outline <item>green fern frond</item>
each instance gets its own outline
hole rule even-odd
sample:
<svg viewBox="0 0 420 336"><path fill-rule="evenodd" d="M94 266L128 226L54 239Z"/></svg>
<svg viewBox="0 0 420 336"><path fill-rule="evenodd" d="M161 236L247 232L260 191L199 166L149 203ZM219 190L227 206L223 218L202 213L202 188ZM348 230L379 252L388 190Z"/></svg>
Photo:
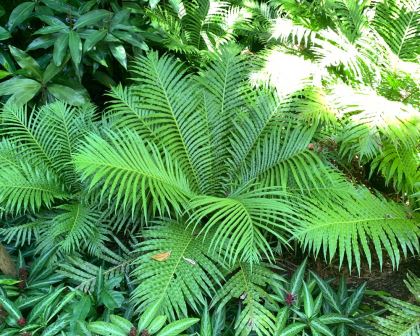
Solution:
<svg viewBox="0 0 420 336"><path fill-rule="evenodd" d="M373 23L376 29L381 35L398 58L407 61L415 62L419 60L420 48L420 0L405 0L401 1L391 0L376 0L376 12Z"/></svg>
<svg viewBox="0 0 420 336"><path fill-rule="evenodd" d="M100 267L90 262L82 259L76 256L77 257L69 257L62 263L60 263L60 267L58 273L68 278L71 282L75 284L77 289L79 289L85 292L91 292L94 290L97 278L99 268ZM133 264L137 257L136 255L131 253L124 245L119 254L118 254L107 248L103 248L98 256L102 264L104 260L107 262L107 266L103 267L102 274L105 280L122 275L129 276ZM122 244L119 240L114 237L114 239L120 247Z"/></svg>
<svg viewBox="0 0 420 336"><path fill-rule="evenodd" d="M21 162L19 166L8 166L0 168L0 204L7 212L17 214L24 213L29 211L34 212L38 210L43 206L50 207L55 199L65 199L69 197L59 179L54 173L44 165L34 166L27 163Z"/></svg>
<svg viewBox="0 0 420 336"><path fill-rule="evenodd" d="M182 171L178 163L166 152L163 156L154 144L144 142L140 136L132 132L115 132L107 131L105 139L93 134L87 138L85 144L75 158L75 163L82 176L82 180L89 180L89 188L97 187L102 199L106 195L110 203L111 197L115 197L115 207L122 205L125 210L129 207L133 214L141 205L147 219L148 200L153 199L153 210L161 213L167 213L172 207L178 212L193 194L188 180Z"/></svg>
<svg viewBox="0 0 420 336"><path fill-rule="evenodd" d="M338 110L338 114L343 117L345 124L338 139L341 143L340 150L340 154L350 159L357 155L363 158L372 159L379 154L382 149L383 142L388 142L397 148L401 146L408 148L414 148L420 136L419 127L419 117L417 111L412 107L399 102L391 101L377 94L368 88L356 90L344 85L338 85L332 89L331 97L332 105Z"/></svg>
<svg viewBox="0 0 420 336"><path fill-rule="evenodd" d="M383 317L375 316L370 320L375 330L368 334L374 336L416 336L420 334L420 306L417 304L413 304L391 297L385 297L383 302L381 304L387 311L388 315ZM408 277L408 281L405 281L406 284L418 301L420 294L419 288L420 284L420 279L412 274L409 273Z"/></svg>
<svg viewBox="0 0 420 336"><path fill-rule="evenodd" d="M48 119L43 115L42 110L38 111L29 112L26 106L18 106L11 104L5 104L1 111L2 135L8 137L9 141L26 149L24 153L33 164L44 164L51 168L53 167L53 156L57 149L56 135L55 132L49 132L49 126Z"/></svg>
<svg viewBox="0 0 420 336"><path fill-rule="evenodd" d="M114 129L128 128L138 133L143 139L152 140L157 140L155 134L154 125L147 123L148 118L150 118L151 111L141 109L140 101L140 97L135 93L135 89L132 87L123 87L119 84L118 86L112 87L108 95L110 99L106 112L105 117L109 121L110 128Z"/></svg>
<svg viewBox="0 0 420 336"><path fill-rule="evenodd" d="M215 257L208 253L209 246L207 242L197 238L192 230L185 229L185 225L168 220L159 222L143 231L144 242L139 244L135 252L139 254L133 274L137 282L137 286L133 293L132 299L138 306L142 310L152 302L162 299L162 308L168 316L174 318L178 316L187 316L187 306L193 308L195 312L200 312L202 307L206 302L206 296L213 296L223 276L219 269L220 265Z"/></svg>
<svg viewBox="0 0 420 336"><path fill-rule="evenodd" d="M73 160L73 156L75 153L80 140L83 139L87 132L92 130L92 119L93 111L89 110L93 108L88 104L85 110L72 107L61 102L56 102L42 107L39 113L48 124L48 133L55 134L54 144L55 150L52 157L54 170L63 178L68 188L74 186L76 190L79 188ZM49 146L53 146L52 142Z"/></svg>
<svg viewBox="0 0 420 336"><path fill-rule="evenodd" d="M1 240L9 244L13 241L16 247L23 246L26 244L30 244L35 241L39 241L40 237L40 232L41 226L45 224L45 222L41 220L42 221L32 221L24 224L12 225L8 227L4 227L0 229L0 234Z"/></svg>
<svg viewBox="0 0 420 336"><path fill-rule="evenodd" d="M197 92L190 78L182 68L182 63L168 56L158 58L157 53L151 53L146 57L142 57L137 60L133 70L137 76L135 79L138 83L137 91L141 99L141 108L151 111L154 115L153 122L157 126L156 131L159 135L160 141L177 160L188 175L192 177L191 183L195 189L199 184L199 171L202 159L202 154L207 152L199 150L206 145L206 139L201 136L205 129L205 117L195 113L198 106Z"/></svg>
<svg viewBox="0 0 420 336"><path fill-rule="evenodd" d="M411 148L407 148L405 147L399 148L389 143L384 143L382 150L379 155L374 158L371 164L371 171L370 175L377 170L383 175L387 184L391 182L395 189L403 193L409 193L413 192L416 181L420 181L420 173L419 169L420 163L420 158L418 153Z"/></svg>
<svg viewBox="0 0 420 336"><path fill-rule="evenodd" d="M372 244L382 269L383 259L383 248L391 260L393 267L398 267L401 258L400 249L406 258L408 250L414 254L419 252L418 238L420 234L418 221L408 218L406 209L401 205L373 195L366 189L361 189L342 194L340 199L331 200L325 193L324 197L312 198L307 208L307 213L301 227L296 230L295 235L305 249L312 251L316 256L321 250L325 258L331 261L338 252L340 266L346 256L350 270L354 258L357 269L360 273L362 253L366 259L370 269L372 262L372 254L370 246Z"/></svg>
<svg viewBox="0 0 420 336"><path fill-rule="evenodd" d="M239 313L235 322L236 335L248 335L253 332L259 335L265 335L270 336L274 334L275 322L275 317L271 311L266 308L263 301L271 301L266 289L268 285L278 285L278 283L284 281L281 277L262 264L250 266L242 263L229 275L229 278L213 299L212 304L219 311L229 302L233 300L239 300L243 306Z"/></svg>
<svg viewBox="0 0 420 336"><path fill-rule="evenodd" d="M77 251L87 250L91 254L95 255L103 248L104 244L107 239L106 235L108 232L100 223L101 214L87 206L79 203L62 205L57 207L58 213L53 213L48 216L52 218L47 218L41 232L43 239L39 243L38 250L48 250L58 245L59 252L69 255Z"/></svg>
<svg viewBox="0 0 420 336"><path fill-rule="evenodd" d="M262 258L274 259L271 246L267 240L266 233L269 232L283 244L287 244L286 235L293 223L298 221L300 215L292 209L292 204L283 199L288 195L273 190L255 189L236 192L225 198L206 196L200 196L193 198L188 209L191 214L189 221L196 229L205 218L205 224L198 234L204 234L204 239L209 242L209 247L212 252L223 256L232 265L239 261L247 262L251 264L258 263Z"/></svg>

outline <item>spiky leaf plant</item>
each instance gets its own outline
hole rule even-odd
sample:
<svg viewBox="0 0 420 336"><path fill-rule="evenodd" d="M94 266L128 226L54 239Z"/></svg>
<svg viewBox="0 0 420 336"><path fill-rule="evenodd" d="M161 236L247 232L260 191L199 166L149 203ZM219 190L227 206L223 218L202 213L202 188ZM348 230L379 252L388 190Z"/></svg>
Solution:
<svg viewBox="0 0 420 336"><path fill-rule="evenodd" d="M332 125L330 117L311 114L311 106L323 106L318 91L310 89L284 99L278 97L269 89L252 90L247 80L250 66L246 58L233 48L227 48L198 74L190 74L183 63L169 56L159 57L156 52L137 59L133 69L135 84L128 88L115 87L110 93L111 101L103 123L106 129L87 135L74 160L76 167L93 198L100 204L140 219L149 226L142 231L142 241L135 250L139 253L134 274L138 284L132 298L140 310L151 301L164 298L163 308L169 316L178 317L186 315L188 308L200 313L207 297L217 295L224 304L231 299L244 297L243 292L250 291L243 300L244 309L236 322L237 334L254 331L261 335L272 335L274 323L260 299L265 299L264 288L274 275L263 264L274 260L278 244L287 246L294 237L305 246L316 253L321 250L333 257L338 250L341 261L346 257L350 268L354 259L359 270L364 256L371 261L371 241L379 258L387 254L397 266L401 253L418 252L418 228L416 220L404 218L404 206L376 196L363 187L354 187L329 160L329 155L315 148L314 142L322 136L323 125ZM330 109L317 109L328 114ZM386 248L383 254L381 244Z"/></svg>
<svg viewBox="0 0 420 336"><path fill-rule="evenodd" d="M107 239L107 229L101 222L103 215L87 196L75 170L73 156L80 141L86 134L94 129L93 119L95 111L94 107L88 105L82 108L71 107L61 102L57 102L31 111L26 108L8 104L4 105L1 112L1 142L0 146L1 164L0 201L8 224L0 229L1 236L8 242L14 242L17 246L36 241L39 251L46 251L58 246L57 252L68 254L75 252L86 251L92 254L98 254Z"/></svg>

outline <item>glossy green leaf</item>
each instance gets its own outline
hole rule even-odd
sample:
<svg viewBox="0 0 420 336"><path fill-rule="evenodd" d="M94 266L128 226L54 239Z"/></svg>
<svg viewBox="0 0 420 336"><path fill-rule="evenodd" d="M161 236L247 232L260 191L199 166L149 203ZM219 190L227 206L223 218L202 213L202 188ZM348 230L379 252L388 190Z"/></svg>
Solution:
<svg viewBox="0 0 420 336"><path fill-rule="evenodd" d="M15 47L10 45L9 48L12 55L21 68L24 69L28 77L31 77L41 81L42 78L42 71L38 63L30 56L25 52Z"/></svg>
<svg viewBox="0 0 420 336"><path fill-rule="evenodd" d="M69 47L72 60L76 67L77 68L81 62L82 56L82 42L78 33L74 31L70 31L69 36Z"/></svg>
<svg viewBox="0 0 420 336"><path fill-rule="evenodd" d="M333 332L324 324L318 320L312 320L310 323L311 328L314 328L315 330L323 335L328 336L335 336Z"/></svg>
<svg viewBox="0 0 420 336"><path fill-rule="evenodd" d="M303 295L304 311L307 317L309 318L313 315L314 311L314 303L313 298L305 282L303 282Z"/></svg>
<svg viewBox="0 0 420 336"><path fill-rule="evenodd" d="M6 40L10 38L11 36L10 32L8 31L4 28L0 26L0 41L2 40Z"/></svg>
<svg viewBox="0 0 420 336"><path fill-rule="evenodd" d="M80 90L76 90L70 87L59 84L52 84L48 85L47 90L56 98L65 102L66 102L71 105L78 106L85 104L88 101L86 95L83 94Z"/></svg>
<svg viewBox="0 0 420 336"><path fill-rule="evenodd" d="M304 323L296 322L298 323L294 323L286 327L279 335L280 336L292 336L297 335L305 329L306 325Z"/></svg>
<svg viewBox="0 0 420 336"><path fill-rule="evenodd" d="M298 268L294 273L290 282L290 293L295 294L295 295L299 293L302 285L305 272L306 268L306 258L305 260Z"/></svg>
<svg viewBox="0 0 420 336"><path fill-rule="evenodd" d="M356 289L348 299L346 303L345 309L345 313L349 315L354 313L359 307L364 295L366 287L366 282L365 282Z"/></svg>
<svg viewBox="0 0 420 336"><path fill-rule="evenodd" d="M0 96L5 95L12 95L9 99L19 105L26 104L30 100L38 93L41 88L41 84L35 80L24 78L20 78L16 77L5 81L0 84Z"/></svg>
<svg viewBox="0 0 420 336"><path fill-rule="evenodd" d="M58 38L56 40L54 44L53 58L54 62L57 66L61 65L64 59L67 50L69 38L69 34L65 33L66 34L60 34Z"/></svg>
<svg viewBox="0 0 420 336"><path fill-rule="evenodd" d="M117 326L111 323L107 322L97 321L98 322L93 322L89 323L88 328L90 331L99 335L108 336L127 336L127 334L124 330Z"/></svg>
<svg viewBox="0 0 420 336"><path fill-rule="evenodd" d="M35 39L31 41L26 50L28 51L33 50L42 49L46 49L54 45L56 38L55 36L40 36L42 37L35 38Z"/></svg>
<svg viewBox="0 0 420 336"><path fill-rule="evenodd" d="M339 314L326 314L319 317L318 320L324 324L328 325L331 324L336 324L343 323L352 324L353 322L350 318L343 316Z"/></svg>
<svg viewBox="0 0 420 336"><path fill-rule="evenodd" d="M7 71L1 70L0 71L0 80L6 77L11 75L11 73Z"/></svg>
<svg viewBox="0 0 420 336"><path fill-rule="evenodd" d="M22 314L16 305L6 297L0 295L0 303L4 310L13 318L17 320L21 318L22 318Z"/></svg>
<svg viewBox="0 0 420 336"><path fill-rule="evenodd" d="M117 45L113 44L109 46L111 52L115 59L126 69L127 69L127 57L126 52L123 46L121 45Z"/></svg>
<svg viewBox="0 0 420 336"><path fill-rule="evenodd" d="M158 313L161 303L160 301L156 301L156 302L148 307L141 316L138 323L138 330L143 330L147 328Z"/></svg>
<svg viewBox="0 0 420 336"><path fill-rule="evenodd" d="M312 272L311 273L312 275L315 279L322 293L324 298L331 307L339 313L341 313L341 308L338 302L338 298L336 294L328 283L322 279L316 274Z"/></svg>
<svg viewBox="0 0 420 336"><path fill-rule="evenodd" d="M133 326L133 324L129 321L128 320L117 315L112 315L111 313L110 317L110 321L115 325L122 329L122 330L128 334L132 328Z"/></svg>
<svg viewBox="0 0 420 336"><path fill-rule="evenodd" d="M160 315L153 319L149 326L148 325L147 329L151 335L159 331L164 325L167 319L166 316L162 315Z"/></svg>
<svg viewBox="0 0 420 336"><path fill-rule="evenodd" d="M157 335L158 336L172 336L179 335L179 334L198 322L200 320L197 318L186 318L171 323L161 330Z"/></svg>
<svg viewBox="0 0 420 336"><path fill-rule="evenodd" d="M97 9L99 10L93 10L79 17L74 26L74 29L77 29L82 28L88 26L94 25L94 24L104 20L108 17L109 17L111 13L107 11L102 9Z"/></svg>
<svg viewBox="0 0 420 336"><path fill-rule="evenodd" d="M107 34L107 31L103 30L99 30L89 34L85 41L84 47L84 51L87 52L91 50L96 44L104 39Z"/></svg>
<svg viewBox="0 0 420 336"><path fill-rule="evenodd" d="M8 29L11 31L18 25L20 24L30 17L34 8L35 8L36 3L34 2L23 2L14 8L9 17L8 24Z"/></svg>

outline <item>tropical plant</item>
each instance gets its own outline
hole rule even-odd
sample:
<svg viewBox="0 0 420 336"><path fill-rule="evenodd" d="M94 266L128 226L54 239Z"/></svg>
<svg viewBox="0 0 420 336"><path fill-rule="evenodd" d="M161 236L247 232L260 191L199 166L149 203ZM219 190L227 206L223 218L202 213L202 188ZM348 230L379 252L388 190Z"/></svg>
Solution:
<svg viewBox="0 0 420 336"><path fill-rule="evenodd" d="M164 299L163 308L169 317L185 316L189 307L199 313L207 295L215 294L218 285L227 277L228 281L223 285L220 297L227 302L229 297L239 298L247 287L250 291L244 303L246 307L237 321L237 332L254 330L269 335L273 326L266 321L273 319L260 302L265 295L261 288L269 284L274 274L260 263L273 260L277 243L286 247L290 238L295 238L317 254L321 249L332 259L338 251L341 264L346 256L350 268L354 260L359 271L363 254L371 264L371 242L379 259L383 257L382 244L395 266L401 260L400 252L418 251L418 228L416 220L407 218L404 206L387 200L347 181L322 152L314 149L314 143L326 118L314 118L307 109L318 102L315 94L308 101L297 95L284 101L268 90L252 91L246 82L248 64L245 57L228 47L198 75L187 75L183 64L168 56L159 58L155 52L138 59L134 69L136 85L128 88L116 87L110 93L111 100L106 117L108 128L87 137L75 158L75 164L84 181L101 202L152 222L142 233L143 240L136 249L139 254L134 273L137 283L133 298L141 310L155 300Z"/></svg>
<svg viewBox="0 0 420 336"><path fill-rule="evenodd" d="M87 197L75 171L73 156L80 141L88 131L94 129L93 121L95 110L93 106L87 105L80 108L74 108L60 102L41 107L29 114L28 108L8 104L4 105L0 117L2 126L0 152L2 158L0 173L2 180L0 187L0 201L4 215L10 218L6 225L0 229L3 239L9 242L14 242L17 247L36 241L39 251L48 251L56 246L58 254L86 251L91 254L99 254L107 238L108 229L102 221L104 213L94 207L94 202Z"/></svg>
<svg viewBox="0 0 420 336"><path fill-rule="evenodd" d="M110 315L110 322L97 321L89 323L88 329L98 335L111 336L135 336L139 335L174 336L179 335L184 331L199 321L199 319L193 318L186 318L170 323L165 326L166 316L162 315L157 315L159 310L160 302L156 302L145 310L143 314L140 316L137 328L128 320L116 315Z"/></svg>
<svg viewBox="0 0 420 336"><path fill-rule="evenodd" d="M418 335L420 331L420 307L418 303L420 300L420 280L417 276L410 272L407 276L407 280L404 281L407 287L413 296L416 303L412 303L388 296L383 298L381 304L386 310L386 316L374 316L371 321L375 329L368 335L381 336L395 336L404 335L411 336Z"/></svg>
<svg viewBox="0 0 420 336"><path fill-rule="evenodd" d="M337 293L333 290L329 283L316 274L311 272L309 277L305 281L306 261L297 268L289 282L279 284L273 288L276 294L275 299L283 306L277 313L275 329L275 335L287 336L300 334L304 332L309 335L348 335L350 331L356 331L361 334L365 334L370 329L365 320L365 314L359 309L365 292L365 283L356 288L351 295L347 289L345 277L341 277Z"/></svg>
<svg viewBox="0 0 420 336"><path fill-rule="evenodd" d="M142 34L143 8L141 4L135 5L124 2L122 6L115 1L105 2L97 1L49 1L29 1L21 3L10 12L5 28L0 26L0 40L9 39L10 53L1 50L0 64L4 67L0 74L0 78L13 76L1 84L0 96L13 96L19 102L24 103L32 99L41 91L42 102L58 99L79 105L88 101L80 98L88 95L81 81L89 75L107 87L124 78L124 73L117 64L126 70L129 54L140 53L148 49ZM16 62L22 69L17 69L13 57ZM91 90L91 84L87 86Z"/></svg>

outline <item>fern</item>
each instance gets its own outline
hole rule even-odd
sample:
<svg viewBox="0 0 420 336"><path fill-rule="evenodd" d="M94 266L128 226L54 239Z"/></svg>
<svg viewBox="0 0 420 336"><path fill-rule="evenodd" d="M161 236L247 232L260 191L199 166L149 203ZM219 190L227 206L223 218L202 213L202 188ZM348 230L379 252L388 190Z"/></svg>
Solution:
<svg viewBox="0 0 420 336"><path fill-rule="evenodd" d="M398 265L401 258L400 251L406 256L408 250L418 254L419 248L417 237L419 233L419 226L416 220L408 218L406 210L398 205L379 197L375 197L364 188L355 192L351 191L339 200L332 200L326 195L319 198L311 212L306 218L306 222L296 231L295 235L301 242L303 247L314 252L316 256L321 250L325 258L329 257L330 262L337 253L341 265L346 256L350 270L354 259L358 272L360 272L361 262L361 254L364 254L370 268L372 264L372 254L370 250L370 244L374 245L374 250L382 268L384 248L394 267Z"/></svg>
<svg viewBox="0 0 420 336"><path fill-rule="evenodd" d="M387 0L385 1L376 1L376 14L374 18L373 24L394 53L402 60L415 62L418 61L418 56L420 52L420 1L416 0L407 0L401 1Z"/></svg>
<svg viewBox="0 0 420 336"><path fill-rule="evenodd" d="M371 321L375 329L368 335L377 336L397 336L401 335L410 336L414 336L420 334L420 305L410 303L391 297L387 297L382 304L389 314L388 316L384 317L374 316ZM407 286L415 297L418 302L420 293L419 291L420 279L412 274L408 274L408 281L405 281Z"/></svg>
<svg viewBox="0 0 420 336"><path fill-rule="evenodd" d="M208 242L195 238L194 230L185 230L185 225L169 220L156 223L143 231L144 241L137 246L136 251L140 256L136 261L136 267L133 273L138 286L134 291L133 296L137 305L142 308L157 300L162 300L163 310L171 317L187 315L187 304L199 313L200 304L206 304L205 295L212 296L216 291L216 287L223 278L218 259L208 253Z"/></svg>
<svg viewBox="0 0 420 336"><path fill-rule="evenodd" d="M273 286L284 280L264 265L255 265L251 268L248 264L241 264L229 274L229 278L222 288L213 299L212 306L216 306L219 312L226 304L232 300L239 300L240 304L239 316L235 322L236 335L247 335L255 331L259 335L273 335L275 327L275 317L271 311L264 305L264 301L270 301L269 296L266 290L267 286L271 285Z"/></svg>

